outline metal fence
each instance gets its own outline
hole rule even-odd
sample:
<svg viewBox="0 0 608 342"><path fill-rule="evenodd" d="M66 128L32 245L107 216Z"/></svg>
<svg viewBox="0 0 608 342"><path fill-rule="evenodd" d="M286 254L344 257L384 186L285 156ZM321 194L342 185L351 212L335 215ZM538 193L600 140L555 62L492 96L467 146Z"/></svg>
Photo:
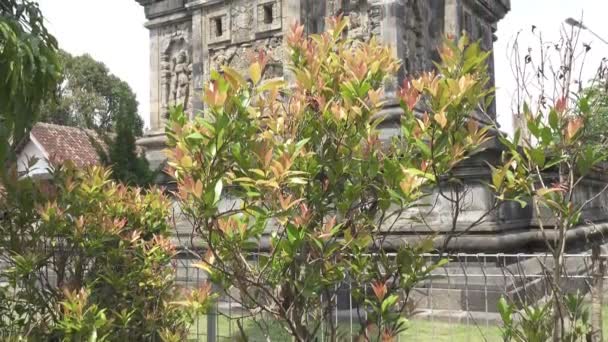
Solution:
<svg viewBox="0 0 608 342"><path fill-rule="evenodd" d="M497 302L502 296L519 305L533 304L549 294L549 278L553 263L551 256L546 254L455 254L444 256L451 260L448 264L434 271L433 277L416 288L412 297L413 315L409 319L408 329L398 337L398 341L501 341L500 331L501 321L497 309ZM251 316L228 296L221 296L212 313L197 320L191 330L190 337L191 341L236 341L242 328L246 332L251 341L267 341L255 316ZM564 273L559 285L567 292L579 291L588 295L594 279L598 279L597 269L594 265L591 254L567 254L564 259ZM355 341L359 328L359 317L351 293L354 284L345 284L339 291L337 307L333 315L340 334L345 341ZM178 283L188 286L199 286L205 279L204 272L192 266L190 259L177 259ZM289 336L277 325L270 324L263 329L271 333L271 341L290 341ZM435 254L426 254L429 261L440 257ZM599 277L604 280L607 275L603 274ZM323 342L323 335L318 339Z"/></svg>

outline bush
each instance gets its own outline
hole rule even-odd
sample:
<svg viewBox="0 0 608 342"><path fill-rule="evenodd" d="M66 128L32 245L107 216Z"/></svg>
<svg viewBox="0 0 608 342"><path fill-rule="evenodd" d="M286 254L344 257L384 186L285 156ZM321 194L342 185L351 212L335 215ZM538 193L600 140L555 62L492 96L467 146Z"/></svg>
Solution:
<svg viewBox="0 0 608 342"><path fill-rule="evenodd" d="M179 297L171 261L175 251L169 239L170 227L168 222L170 203L158 188L145 193L135 188L125 187L110 180L110 172L104 168L94 167L81 171L69 165L55 166L50 180L16 179L15 175L6 183L6 190L0 198L0 244L3 260L10 266L2 273L9 285L3 289L3 304L0 308L2 331L36 340L60 339L79 340L95 337L99 340L149 340L159 337L163 331L183 336L187 331L187 322L193 319L191 312L171 303Z"/></svg>
<svg viewBox="0 0 608 342"><path fill-rule="evenodd" d="M430 262L421 256L434 248L432 239L423 239L422 243L391 247L385 237L406 220L416 220L417 210L439 180L451 180L450 170L479 149L487 139L486 130L469 117L489 95L485 58L489 55L464 38L458 42L447 42L441 51L443 60L438 66L439 72L431 72L418 79L406 80L399 94L403 115L397 123L400 133L391 140L382 141L378 127L383 124L384 88L386 80L394 80L399 64L389 49L373 39L368 42L353 41L345 38L346 18L331 19L329 32L305 38L303 26L294 26L287 38L293 84L289 87L280 79L263 79L267 58L262 51L252 63L247 77L228 67L211 74L211 80L205 89L206 113L192 121L178 108L173 111L167 132L169 139L169 173L176 177L181 208L208 251L197 266L209 272L214 282L239 303L262 321L274 320L297 341L309 341L322 334L330 341L337 341L340 335L333 317L342 286L347 282L360 285L354 291L358 312L371 312L360 317L360 339L390 340L404 330L411 289L429 277L433 269L446 261ZM374 291L362 291L365 284Z"/></svg>

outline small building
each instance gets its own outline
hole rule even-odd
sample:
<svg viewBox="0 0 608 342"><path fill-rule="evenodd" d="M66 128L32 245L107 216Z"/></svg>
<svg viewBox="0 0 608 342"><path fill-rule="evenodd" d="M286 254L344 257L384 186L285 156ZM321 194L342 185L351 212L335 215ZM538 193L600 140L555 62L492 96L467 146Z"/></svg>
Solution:
<svg viewBox="0 0 608 342"><path fill-rule="evenodd" d="M107 150L107 146L101 137L96 132L92 130L46 123L37 123L32 129L27 137L21 142L16 151L17 155L18 172L24 176L42 178L49 177L50 161L59 162L71 161L78 167L85 167L91 165L98 165L102 164L102 160L100 156L100 149ZM35 158L37 162L30 166L30 161Z"/></svg>

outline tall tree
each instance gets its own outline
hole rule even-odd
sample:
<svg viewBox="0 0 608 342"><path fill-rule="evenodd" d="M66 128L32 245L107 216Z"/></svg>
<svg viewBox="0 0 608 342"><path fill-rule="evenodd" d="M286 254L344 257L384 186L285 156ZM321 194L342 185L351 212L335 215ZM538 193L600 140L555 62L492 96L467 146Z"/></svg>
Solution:
<svg viewBox="0 0 608 342"><path fill-rule="evenodd" d="M154 174L150 169L149 163L146 158L137 154L137 149L135 136L133 133L136 128L133 121L128 118L118 118L116 121L115 133L109 145L109 152L106 158L112 166L114 178L122 182L130 185L145 186L151 183L154 179Z"/></svg>
<svg viewBox="0 0 608 342"><path fill-rule="evenodd" d="M110 73L109 69L102 63L93 59L90 55L74 56L61 50L60 58L63 69L63 81L57 87L54 96L45 105L43 121L59 124L92 129L104 136L109 147L109 151L100 150L103 161L112 166L114 178L128 184L144 186L152 180L152 174L145 158L138 156L136 146L136 137L142 134L143 122L138 113L138 104L135 94L127 83Z"/></svg>
<svg viewBox="0 0 608 342"><path fill-rule="evenodd" d="M41 103L55 88L60 78L57 54L57 41L48 31L44 24L44 19L37 3L26 0L1 0L0 5L0 156L0 165L3 170L5 163L10 156L12 148L23 138L28 130L39 117Z"/></svg>
<svg viewBox="0 0 608 342"><path fill-rule="evenodd" d="M130 120L135 135L142 135L143 121L137 114L138 104L134 93L127 83L110 73L109 69L101 62L97 61L87 54L79 56L73 56L62 50L60 56L60 61L63 68L62 81L55 90L55 96L46 103L42 121L91 129L102 132L113 132L117 125L117 120Z"/></svg>

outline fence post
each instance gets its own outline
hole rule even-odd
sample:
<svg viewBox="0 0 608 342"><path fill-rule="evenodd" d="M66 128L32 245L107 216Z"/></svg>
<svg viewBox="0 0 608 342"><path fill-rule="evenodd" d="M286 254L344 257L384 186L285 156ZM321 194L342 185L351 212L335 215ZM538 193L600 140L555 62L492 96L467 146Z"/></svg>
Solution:
<svg viewBox="0 0 608 342"><path fill-rule="evenodd" d="M600 245L594 245L592 248L592 271L591 302L591 328L592 328L590 341L597 342L603 341L602 323L603 323L602 311L603 303L603 281L606 269L605 256Z"/></svg>
<svg viewBox="0 0 608 342"><path fill-rule="evenodd" d="M216 342L217 338L217 320L219 301L219 296L216 301L218 302L211 305L207 314L207 342ZM217 291L216 286L212 285L211 290L212 294L216 289ZM208 275L206 279L209 279Z"/></svg>

